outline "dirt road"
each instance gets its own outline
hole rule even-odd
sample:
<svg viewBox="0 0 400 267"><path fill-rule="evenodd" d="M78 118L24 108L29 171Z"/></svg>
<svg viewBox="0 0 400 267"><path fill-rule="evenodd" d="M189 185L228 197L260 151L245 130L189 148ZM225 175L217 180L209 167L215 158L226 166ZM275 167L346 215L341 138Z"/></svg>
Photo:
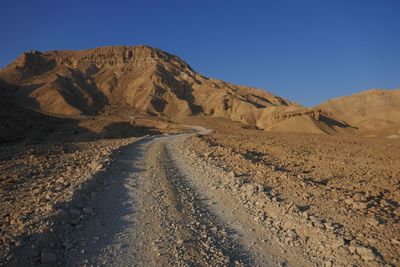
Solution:
<svg viewBox="0 0 400 267"><path fill-rule="evenodd" d="M399 266L398 195L397 185L398 147L388 148L396 143L380 140L357 140L346 138L303 136L299 139L291 136L275 135L247 130L217 130L209 134L200 126L192 133L78 143L4 147L1 166L8 174L2 175L0 245L0 266L326 266ZM349 161L353 164L351 169L343 168ZM342 150L350 151L343 157Z"/></svg>
<svg viewBox="0 0 400 267"><path fill-rule="evenodd" d="M213 174L204 169L194 169L193 161L182 146L189 133L176 135L145 138L125 148L115 155L111 164L101 173L104 182L90 202L86 204L88 210L94 212L92 216L77 229L67 244L71 244L62 260L63 264L71 265L104 266L297 266L307 264L304 259L296 259L281 249L276 249L269 241L272 237L247 214L243 205L227 195L220 194L211 180Z"/></svg>

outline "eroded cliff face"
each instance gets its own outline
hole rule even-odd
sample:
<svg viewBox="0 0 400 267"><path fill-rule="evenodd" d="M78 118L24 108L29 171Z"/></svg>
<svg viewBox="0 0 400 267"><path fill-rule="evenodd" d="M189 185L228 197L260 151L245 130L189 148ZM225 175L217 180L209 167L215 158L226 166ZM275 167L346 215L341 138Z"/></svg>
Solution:
<svg viewBox="0 0 400 267"><path fill-rule="evenodd" d="M8 83L18 87L16 94L20 99L29 98L37 102L38 108L45 111L66 115L72 115L89 113L89 109L98 109L108 104L114 104L125 102L135 109L152 114L163 114L167 116L177 116L197 114L203 112L208 115L231 116L244 120L254 120L254 115L247 115L248 111L275 105L290 105L289 101L252 88L237 86L217 80L209 79L197 73L186 63L178 57L154 48L143 46L131 47L121 46L119 47L107 47L78 51L51 51L43 53L36 51L24 53L14 62L1 71L1 78ZM50 104L47 97L59 103L57 108ZM56 98L62 98L61 102Z"/></svg>
<svg viewBox="0 0 400 267"><path fill-rule="evenodd" d="M72 116L83 115L96 115L110 105L116 110L128 108L132 111L151 115L173 120L192 115L202 115L227 118L263 129L274 129L273 125L292 117L285 117L287 112L299 109L301 106L267 92L250 87L235 85L222 81L205 77L194 71L188 64L178 57L157 49L145 46L112 46L79 51L51 51L42 53L38 51L31 51L23 54L15 61L0 71L0 77L7 85L7 91L19 105L43 111L54 114ZM312 118L314 113L304 113L301 117L309 117L318 122L320 118Z"/></svg>

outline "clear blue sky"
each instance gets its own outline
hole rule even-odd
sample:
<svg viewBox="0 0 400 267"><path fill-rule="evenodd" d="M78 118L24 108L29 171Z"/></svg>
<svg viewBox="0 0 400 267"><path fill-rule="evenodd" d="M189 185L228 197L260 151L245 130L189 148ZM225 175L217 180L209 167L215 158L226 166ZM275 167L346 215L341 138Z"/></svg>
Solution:
<svg viewBox="0 0 400 267"><path fill-rule="evenodd" d="M145 1L77 1L73 0L57 1L36 1L0 0L0 68L14 60L21 52L36 48L42 51L60 49L83 49L107 45L131 45L146 44L180 56L197 71L205 75L238 84L245 84L265 89L285 98L307 105L313 105L333 97L349 94L371 88L400 88L400 0L326 0L224 1L220 0L208 1L173 0Z"/></svg>

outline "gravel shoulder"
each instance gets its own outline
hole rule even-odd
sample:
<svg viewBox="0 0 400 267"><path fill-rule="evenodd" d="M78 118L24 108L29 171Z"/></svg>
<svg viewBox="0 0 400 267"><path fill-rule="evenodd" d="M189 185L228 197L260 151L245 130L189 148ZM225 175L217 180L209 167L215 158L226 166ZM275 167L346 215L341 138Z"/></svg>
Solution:
<svg viewBox="0 0 400 267"><path fill-rule="evenodd" d="M205 136L193 136L183 142L184 150L199 168L214 170L220 178L219 192L237 198L255 216L255 220L267 225L273 232L278 246L286 247L322 266L399 266L399 172L398 141L340 136L297 135L265 133L259 130L220 130Z"/></svg>

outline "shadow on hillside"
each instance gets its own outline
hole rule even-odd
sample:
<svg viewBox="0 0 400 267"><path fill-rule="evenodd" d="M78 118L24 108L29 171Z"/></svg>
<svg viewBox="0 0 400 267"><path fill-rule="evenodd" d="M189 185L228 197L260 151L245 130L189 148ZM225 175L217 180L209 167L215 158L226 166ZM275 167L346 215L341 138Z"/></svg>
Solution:
<svg viewBox="0 0 400 267"><path fill-rule="evenodd" d="M146 135L155 135L161 133L155 128L137 125L122 121L116 122L109 122L109 124L101 125L101 132L94 132L89 129L81 127L78 119L56 116L37 111L39 104L33 100L26 97L26 103L23 103L33 108L26 108L21 106L21 103L17 103L15 99L15 90L20 95L29 95L29 93L41 86L40 84L28 87L19 87L13 86L0 79L0 144L21 143L50 143L95 141L101 139L107 139L133 137L138 137ZM104 106L107 102L103 95L95 94L96 89L86 86L84 87ZM96 124L102 123L94 121Z"/></svg>
<svg viewBox="0 0 400 267"><path fill-rule="evenodd" d="M320 116L319 120L332 127L333 126L334 126L342 128L352 128L356 129L356 128L344 122L336 120L333 119L323 115L320 115Z"/></svg>
<svg viewBox="0 0 400 267"><path fill-rule="evenodd" d="M112 122L103 126L101 131L98 133L82 127L79 125L80 121L76 119L50 116L33 110L22 108L6 100L0 100L0 119L1 123L0 132L0 144L25 143L45 143L80 142L96 141L102 139L108 139L132 137L138 137L148 135L155 135L161 133L156 128L134 125L127 122Z"/></svg>
<svg viewBox="0 0 400 267"><path fill-rule="evenodd" d="M104 127L102 133L99 135L103 138L117 138L138 137L148 135L156 135L161 133L157 130L157 129L149 127L141 126L135 126L127 122L114 122Z"/></svg>

